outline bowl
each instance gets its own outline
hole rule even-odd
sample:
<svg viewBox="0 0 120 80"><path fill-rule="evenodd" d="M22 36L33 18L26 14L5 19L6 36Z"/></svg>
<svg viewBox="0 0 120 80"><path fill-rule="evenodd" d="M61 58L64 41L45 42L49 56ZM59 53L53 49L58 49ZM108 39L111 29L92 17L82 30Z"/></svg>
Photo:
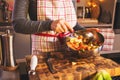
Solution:
<svg viewBox="0 0 120 80"><path fill-rule="evenodd" d="M104 41L104 38L102 34L92 29L88 29L84 30L80 30L76 31L71 35L67 37L66 38L66 43L69 48L73 50L78 52L78 53L82 58L82 56L86 57L90 56L95 53L96 53L96 51L99 47L103 45Z"/></svg>

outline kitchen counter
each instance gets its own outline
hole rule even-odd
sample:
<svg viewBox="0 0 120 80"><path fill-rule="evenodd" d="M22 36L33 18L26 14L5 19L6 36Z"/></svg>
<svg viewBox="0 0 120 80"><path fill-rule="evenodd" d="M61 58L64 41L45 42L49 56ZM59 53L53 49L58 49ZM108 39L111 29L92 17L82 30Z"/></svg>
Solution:
<svg viewBox="0 0 120 80"><path fill-rule="evenodd" d="M12 23L10 22L0 22L0 26L12 26Z"/></svg>
<svg viewBox="0 0 120 80"><path fill-rule="evenodd" d="M0 70L0 80L20 80L19 71L18 70L14 71L6 71Z"/></svg>
<svg viewBox="0 0 120 80"><path fill-rule="evenodd" d="M3 71L1 68L0 71L0 80L29 80L26 69L26 63L25 62L21 62L18 64L19 66L16 70L12 71Z"/></svg>
<svg viewBox="0 0 120 80"><path fill-rule="evenodd" d="M17 62L19 65L18 69L14 71L10 72L12 71L6 71L0 70L0 80L39 80L36 75L28 75L28 64L26 63L26 59L20 59L18 60L17 61ZM85 66L85 68L80 68L83 64L83 67L84 65L88 65L84 63L86 62L82 62L85 60L91 62L90 61L92 60L90 59L86 60L87 59L80 59L79 63L78 61L77 64L83 63L82 64L81 66L76 65L76 63L75 64L73 63L72 65L75 65L72 70L71 70L70 66L67 66L68 69L67 70L69 72L68 75L69 77L70 75L72 79L73 77L74 76L70 73L73 71L73 69L78 68L75 70L79 71L79 72L77 73L75 73L77 77L78 78L81 78L81 75L78 74L80 73L80 70L82 70L83 69L84 73L84 74L81 74L85 76L84 77L88 75L89 74L85 74L88 73L89 72L88 70L92 71L91 72L92 75L94 72L93 68L86 70L87 66ZM64 72L65 72L67 73L66 70L63 70L67 67L63 66L66 65L70 65L65 63L67 62L65 61L60 60L63 62L65 62L64 64L58 67L59 68L62 69L62 70L56 74L55 74L51 74L48 69L46 70L45 68L48 66L43 66L46 64L41 65L44 67L40 67L40 63L39 66L37 69L39 74L39 76L39 77L42 76L41 78L46 75L41 75L40 74L41 74L39 70L43 69L44 72L42 73L45 73L48 78L49 73L52 78L52 75L53 75L57 78L58 78L57 75L58 74L62 73L61 76L63 75L63 78L68 78L67 77L66 75L66 77L64 76ZM119 68L120 70L120 67L117 68L115 67L116 63L115 64L113 67L113 68L109 66L111 70L108 69L108 70L111 74L113 77L113 80L116 80L116 77L114 77L116 75L117 77L118 79L119 77L117 75L120 75L120 72L116 73L118 72L115 73L114 71L117 71L115 70L120 71ZM97 61L98 63L103 64L108 65L108 63L112 64L113 63L115 62L110 60L112 59L105 58L103 58L108 56L105 55L104 57L98 57L101 58L100 61ZM27 57L28 59L28 63L29 63L31 56L32 55L28 55ZM108 62L105 64L105 61L111 61L109 62ZM101 66L103 65L99 65L99 67ZM64 69L63 69L62 68L64 67ZM90 66L90 62L89 64ZM47 72L48 70L48 74ZM45 76L44 79L45 78L46 78ZM51 80L50 78L49 80ZM65 80L67 79L63 79ZM76 79L78 80L80 79L78 79ZM89 80L88 78L87 80ZM91 65L92 67L92 64Z"/></svg>

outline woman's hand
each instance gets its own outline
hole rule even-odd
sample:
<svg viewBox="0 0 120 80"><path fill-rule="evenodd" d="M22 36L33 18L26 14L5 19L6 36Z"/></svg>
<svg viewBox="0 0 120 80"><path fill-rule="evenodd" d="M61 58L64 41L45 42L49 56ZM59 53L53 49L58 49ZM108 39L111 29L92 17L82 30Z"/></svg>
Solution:
<svg viewBox="0 0 120 80"><path fill-rule="evenodd" d="M100 32L100 29L98 28L87 28L87 29L92 31L93 29L93 31Z"/></svg>
<svg viewBox="0 0 120 80"><path fill-rule="evenodd" d="M71 32L75 31L73 29L69 24L69 23L64 20L56 20L54 21L53 21L51 25L51 29L55 31L56 32L61 33L70 31Z"/></svg>

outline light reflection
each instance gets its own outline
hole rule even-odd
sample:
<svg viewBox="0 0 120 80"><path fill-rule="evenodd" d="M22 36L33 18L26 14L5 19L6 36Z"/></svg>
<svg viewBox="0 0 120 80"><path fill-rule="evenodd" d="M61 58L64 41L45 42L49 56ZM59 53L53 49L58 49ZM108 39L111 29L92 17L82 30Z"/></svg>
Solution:
<svg viewBox="0 0 120 80"><path fill-rule="evenodd" d="M87 2L88 6L95 7L97 6L96 0L91 0ZM106 1L104 0L97 0L100 2Z"/></svg>
<svg viewBox="0 0 120 80"><path fill-rule="evenodd" d="M103 2L105 0L100 0L98 1Z"/></svg>

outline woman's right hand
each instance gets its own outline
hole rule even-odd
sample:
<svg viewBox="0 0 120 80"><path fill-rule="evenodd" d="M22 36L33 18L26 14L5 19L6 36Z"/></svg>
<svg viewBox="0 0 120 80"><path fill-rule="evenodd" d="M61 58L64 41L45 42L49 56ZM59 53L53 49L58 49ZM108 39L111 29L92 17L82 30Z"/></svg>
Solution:
<svg viewBox="0 0 120 80"><path fill-rule="evenodd" d="M51 29L58 33L69 32L67 31L72 32L75 31L73 29L69 24L69 23L64 20L57 20L53 21L51 25Z"/></svg>

